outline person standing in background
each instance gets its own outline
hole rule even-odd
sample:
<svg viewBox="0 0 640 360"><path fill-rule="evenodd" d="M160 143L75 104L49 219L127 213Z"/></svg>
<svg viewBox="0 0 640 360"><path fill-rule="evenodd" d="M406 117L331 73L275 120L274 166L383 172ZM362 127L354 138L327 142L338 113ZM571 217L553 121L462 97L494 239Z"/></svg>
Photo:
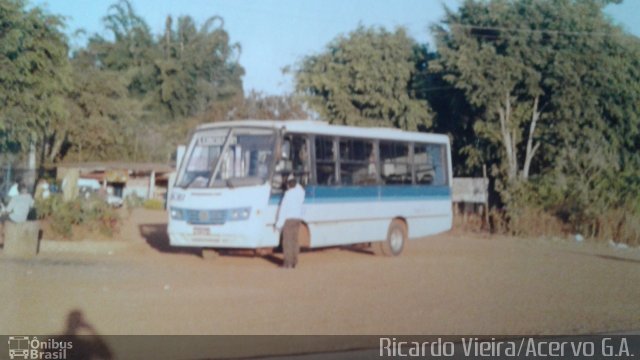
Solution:
<svg viewBox="0 0 640 360"><path fill-rule="evenodd" d="M11 198L10 202L4 210L9 220L15 223L21 223L26 221L30 210L34 204L34 200L24 184L19 184L19 190L20 194Z"/></svg>
<svg viewBox="0 0 640 360"><path fill-rule="evenodd" d="M4 206L0 206L0 234L2 239L2 243L4 243L5 222L8 221L15 223L21 223L26 222L30 211L34 204L34 201L31 195L29 194L25 185L21 183L19 187L20 194L11 198L6 208Z"/></svg>

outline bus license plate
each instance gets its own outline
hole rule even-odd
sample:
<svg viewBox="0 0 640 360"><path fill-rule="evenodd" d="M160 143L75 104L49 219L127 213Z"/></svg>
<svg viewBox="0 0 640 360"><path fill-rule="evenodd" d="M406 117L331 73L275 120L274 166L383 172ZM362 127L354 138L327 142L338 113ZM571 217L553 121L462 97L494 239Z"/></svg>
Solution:
<svg viewBox="0 0 640 360"><path fill-rule="evenodd" d="M194 227L193 230L193 234L196 235L210 235L210 229L207 227Z"/></svg>

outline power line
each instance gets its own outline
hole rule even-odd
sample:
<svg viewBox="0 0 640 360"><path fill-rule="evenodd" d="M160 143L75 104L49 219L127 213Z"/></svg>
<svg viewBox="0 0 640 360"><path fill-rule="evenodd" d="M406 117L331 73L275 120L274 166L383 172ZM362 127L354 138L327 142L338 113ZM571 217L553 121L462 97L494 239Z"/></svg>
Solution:
<svg viewBox="0 0 640 360"><path fill-rule="evenodd" d="M473 30L518 32L527 33L554 34L559 35L582 36L610 36L615 35L615 33L609 32L580 31L566 31L558 30L536 29L511 28L505 27L501 27L481 26L465 24L456 23L447 24L451 27L456 27ZM482 36L495 36L487 34L486 35L480 34L476 34ZM497 37L501 35L494 35Z"/></svg>

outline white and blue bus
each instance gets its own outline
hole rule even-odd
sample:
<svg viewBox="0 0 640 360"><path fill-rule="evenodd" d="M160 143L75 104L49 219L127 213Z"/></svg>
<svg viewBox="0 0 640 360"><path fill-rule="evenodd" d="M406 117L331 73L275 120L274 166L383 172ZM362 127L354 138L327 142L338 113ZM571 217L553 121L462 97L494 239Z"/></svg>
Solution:
<svg viewBox="0 0 640 360"><path fill-rule="evenodd" d="M274 226L286 178L292 174L305 189L306 195L303 207L303 228L298 237L299 247L312 248L369 243L377 253L392 256L400 254L409 238L418 238L450 230L452 223L451 184L452 176L449 138L444 135L403 131L389 128L366 128L330 125L319 121L282 121L248 120L201 125L194 131L180 166L168 201L169 217L168 232L171 246L210 249L254 249L261 252L280 246L280 235Z"/></svg>

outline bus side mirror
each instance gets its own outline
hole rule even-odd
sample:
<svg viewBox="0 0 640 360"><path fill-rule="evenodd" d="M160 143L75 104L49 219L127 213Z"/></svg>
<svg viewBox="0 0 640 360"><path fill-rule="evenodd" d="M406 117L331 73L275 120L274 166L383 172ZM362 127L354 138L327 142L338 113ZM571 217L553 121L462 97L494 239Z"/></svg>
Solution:
<svg viewBox="0 0 640 360"><path fill-rule="evenodd" d="M289 160L290 148L291 146L289 141L287 140L285 140L282 145L281 150L281 159L287 160L288 158Z"/></svg>

